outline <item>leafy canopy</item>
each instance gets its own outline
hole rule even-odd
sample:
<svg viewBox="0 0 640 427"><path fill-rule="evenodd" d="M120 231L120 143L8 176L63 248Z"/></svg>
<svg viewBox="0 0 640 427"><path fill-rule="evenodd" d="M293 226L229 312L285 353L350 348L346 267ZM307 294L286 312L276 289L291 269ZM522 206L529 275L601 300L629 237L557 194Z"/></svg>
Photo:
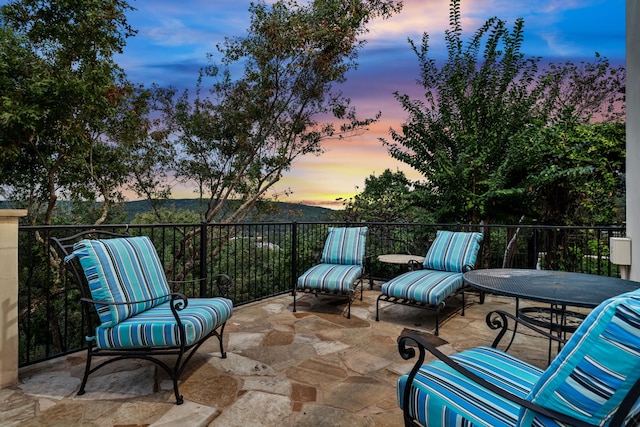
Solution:
<svg viewBox="0 0 640 427"><path fill-rule="evenodd" d="M524 20L518 19L510 30L505 22L495 17L488 20L464 42L459 0L451 0L450 27L445 33L448 60L442 66L429 56L429 36L425 32L420 46L409 40L420 66L419 84L425 88L425 99L413 99L405 94L394 94L409 116L400 130L391 129L391 141L382 139L393 157L411 166L425 177L423 205L434 212L437 221L483 222L510 222L524 215L544 221L566 219L566 214L538 208L554 206L549 199L545 201L543 189L559 185L560 181L549 180L543 184L539 178L549 169L549 154L563 156L562 141L554 138L560 130L573 145L564 148L581 152L577 156L552 163L574 177L561 196L570 198L573 205L585 202L583 184L596 177L585 165L585 159L598 164L601 151L597 144L624 146L619 133L606 131L588 143L580 143L579 138L595 119L615 121L623 115L624 98L622 92L625 81L624 68L612 68L608 61L598 55L593 63L577 65L570 63L541 67L541 58L526 57L521 51L524 35ZM598 187L598 181L592 187L589 203L596 204L612 187ZM616 169L609 169L605 182L614 177L618 180L623 172L618 158L609 163ZM573 220L589 222L604 220L601 215L585 215ZM618 147L616 157L622 153Z"/></svg>
<svg viewBox="0 0 640 427"><path fill-rule="evenodd" d="M347 72L357 66L357 52L364 45L368 22L377 17L386 18L399 11L402 4L391 1L329 0L306 2L283 0L269 5L261 1L250 6L251 20L246 36L228 38L218 46L219 57L210 53L210 64L201 71L195 96L187 92L178 95L174 89L158 89L156 93L162 116L155 135L173 142L174 154L158 160L168 173L198 189L200 197L209 200L203 220L210 222L216 219L231 222L243 220L300 156L322 153L322 141L364 131L377 117L359 119L351 102L334 87L345 81ZM226 201L232 199L243 201L237 209L225 213Z"/></svg>
<svg viewBox="0 0 640 427"><path fill-rule="evenodd" d="M109 204L119 198L118 188L126 181L127 171L121 161L127 152L111 142L129 125L136 127L143 123L138 106L131 99L136 90L126 81L124 73L113 61L113 56L122 51L127 37L135 34L126 21L125 12L131 9L126 2L118 0L54 1L23 0L11 1L0 8L0 184L4 198L20 202L29 211L29 222L51 224L57 198L93 202L103 200L102 210L91 215L97 223L106 220Z"/></svg>

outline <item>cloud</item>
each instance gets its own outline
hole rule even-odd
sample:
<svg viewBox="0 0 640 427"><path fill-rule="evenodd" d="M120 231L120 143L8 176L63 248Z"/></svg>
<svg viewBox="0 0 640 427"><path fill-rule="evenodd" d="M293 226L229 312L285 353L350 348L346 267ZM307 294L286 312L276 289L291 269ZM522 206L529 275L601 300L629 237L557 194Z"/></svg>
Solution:
<svg viewBox="0 0 640 427"><path fill-rule="evenodd" d="M362 190L365 180L370 174L379 175L386 169L401 170L414 180L422 179L415 171L391 158L379 138L390 139L388 128L399 129L407 115L393 95L394 90L418 99L425 90L415 83L419 76L418 61L407 42L407 37L419 43L424 32L429 34L430 56L437 59L446 58L444 33L449 27L449 0L404 0L403 11L387 20L377 19L370 24L369 32L363 36L368 42L359 53L359 67L349 73L347 83L335 87L349 97L361 117L369 117L382 110L382 119L361 136L326 143L327 152L320 157L308 156L298 159L275 189L280 192L290 188L293 192L287 201L316 200L323 204L333 204L338 197L348 199ZM119 62L133 80L148 83L171 84L180 88L192 87L202 66L207 63L206 53L215 52L215 45L226 37L243 36L250 23L249 0L156 0L135 2L139 10L131 15L131 24L141 32L131 40ZM625 49L625 0L461 0L462 23L465 39L474 32L490 17L497 16L511 28L518 17L525 19L523 53L549 60L592 57L595 51L624 63Z"/></svg>

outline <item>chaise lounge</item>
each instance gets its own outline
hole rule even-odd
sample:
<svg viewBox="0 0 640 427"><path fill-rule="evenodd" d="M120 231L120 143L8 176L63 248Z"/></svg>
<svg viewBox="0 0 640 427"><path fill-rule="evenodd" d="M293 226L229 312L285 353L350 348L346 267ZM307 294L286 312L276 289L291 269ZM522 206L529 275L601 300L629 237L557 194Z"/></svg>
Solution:
<svg viewBox="0 0 640 427"><path fill-rule="evenodd" d="M401 274L382 285L381 292L376 302L376 321L379 321L380 301L411 306L436 311L436 322L435 335L439 335L440 312L445 307L447 299L462 292L462 315L464 315L464 287L463 274L474 267L483 237L482 233L472 232L455 232L439 230L434 241L429 248L421 268Z"/></svg>
<svg viewBox="0 0 640 427"><path fill-rule="evenodd" d="M214 335L219 341L221 357L226 357L223 345L224 326L233 313L233 301L223 296L208 298L187 298L184 294L171 291L155 248L148 237L124 237L111 233L92 230L66 238L51 238L64 257L80 288L84 315L88 324L86 365L78 395L84 394L89 375L101 368L116 361L131 358L148 360L165 370L172 380L176 403L183 404L183 398L179 393L179 380L187 364L201 345ZM112 356L93 367L92 360L94 356ZM221 295L225 295L230 281L226 281L223 289L218 289ZM94 329L92 320L96 312L99 324ZM83 238L91 235L111 238L95 239ZM173 357L173 363L167 360L167 356Z"/></svg>
<svg viewBox="0 0 640 427"><path fill-rule="evenodd" d="M350 318L351 301L354 296L355 288L359 282L360 290L360 301L363 297L363 282L365 246L368 227L329 227L320 263L310 268L299 277L293 292L293 311L296 312L297 292L347 297L348 303L347 318Z"/></svg>

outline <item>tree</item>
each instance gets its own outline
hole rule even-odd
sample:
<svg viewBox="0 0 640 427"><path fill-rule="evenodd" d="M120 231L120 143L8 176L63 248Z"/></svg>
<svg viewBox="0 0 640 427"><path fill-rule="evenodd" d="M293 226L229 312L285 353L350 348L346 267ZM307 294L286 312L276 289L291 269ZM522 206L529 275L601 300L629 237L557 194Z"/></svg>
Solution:
<svg viewBox="0 0 640 427"><path fill-rule="evenodd" d="M243 221L299 156L322 153L322 142L328 138L339 138L363 131L378 117L359 119L349 100L333 87L345 81L347 72L357 66L357 52L366 42L360 38L367 32L367 24L376 17L386 18L400 10L402 4L392 1L370 0L326 0L301 3L285 0L271 4L259 3L250 5L251 23L245 38L228 38L218 47L219 63L211 53L211 63L201 71L195 97L186 92L178 96L174 89L157 89L156 94L162 113L162 126L156 133L172 141L175 150L172 162L163 164L177 178L191 184L208 203L203 216L204 221L238 222ZM238 208L225 212L231 199L241 200ZM243 69L242 75L236 78L233 71ZM205 84L214 81L208 91Z"/></svg>
<svg viewBox="0 0 640 427"><path fill-rule="evenodd" d="M380 176L371 175L364 181L364 190L346 203L343 216L345 221L356 222L363 221L393 223L427 221L428 213L416 206L415 196L413 183L400 171L393 172L387 168Z"/></svg>
<svg viewBox="0 0 640 427"><path fill-rule="evenodd" d="M89 214L93 221L99 223L107 220L111 204L121 198L119 188L127 181L128 173L124 160L129 150L114 141L133 130L144 129L145 117L144 98L137 98L138 90L127 81L124 72L113 62L113 56L121 52L127 38L135 33L126 22L125 12L131 9L124 0L63 1L45 2L34 0L10 1L0 9L0 167L0 182L4 196L27 208L30 223L52 224L58 198L90 203L96 211Z"/></svg>
<svg viewBox="0 0 640 427"><path fill-rule="evenodd" d="M396 97L410 116L400 131L391 129L392 142L381 140L389 148L391 156L421 172L425 178L425 204L435 209L437 221L483 222L510 221L538 215L533 200L541 203L540 194L532 194L539 188L531 185L536 176L540 176L545 166L540 156L535 163L520 160L533 144L537 153L553 150L554 141L541 134L547 126L585 126L594 118L618 119L618 108L623 101L624 69L611 67L608 61L598 55L593 63L576 66L570 63L541 69L540 58L527 58L521 51L524 34L524 20L518 19L510 31L505 22L494 17L490 19L473 34L468 43L463 41L459 0L451 0L450 29L445 32L448 60L441 68L429 55L429 35L424 33L421 46L410 43L419 60L421 73L420 83L426 90L426 99L418 100L396 93ZM566 196L574 196L578 193L567 192ZM573 174L581 170L573 168ZM555 218L559 215L546 215Z"/></svg>
<svg viewBox="0 0 640 427"><path fill-rule="evenodd" d="M503 170L498 171L496 181L505 183L504 187L522 188L519 209L527 209L541 223L571 225L609 225L613 223L622 223L624 216L625 124L618 122L587 124L577 124L567 122L532 130L535 139L523 138L520 150L512 150L507 162L510 166L506 175Z"/></svg>

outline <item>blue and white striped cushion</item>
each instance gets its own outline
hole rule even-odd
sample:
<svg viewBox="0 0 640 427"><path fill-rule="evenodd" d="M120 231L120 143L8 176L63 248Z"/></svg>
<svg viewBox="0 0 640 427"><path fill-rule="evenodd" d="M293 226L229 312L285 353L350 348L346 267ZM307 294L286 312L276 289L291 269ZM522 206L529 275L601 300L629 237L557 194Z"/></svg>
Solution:
<svg viewBox="0 0 640 427"><path fill-rule="evenodd" d="M528 399L545 407L569 414L576 418L598 425L608 425L608 416L618 407L630 388L640 377L640 295L629 293L611 299L603 303L591 312L546 371L539 382L532 391ZM531 420L543 418L523 409L521 425L530 425Z"/></svg>
<svg viewBox="0 0 640 427"><path fill-rule="evenodd" d="M147 236L137 237L118 238L99 240L91 240L85 239L75 244L73 253L66 258L78 257L88 283L93 299L111 302L125 302L140 301L168 295L170 291L163 269L154 246ZM136 314L167 301L169 297L150 302L127 305L96 305L99 317L103 326L113 326Z"/></svg>
<svg viewBox="0 0 640 427"><path fill-rule="evenodd" d="M364 268L360 265L320 264L312 267L299 277L297 284L297 288L310 289L327 292L347 293L353 289L355 282L361 277Z"/></svg>
<svg viewBox="0 0 640 427"><path fill-rule="evenodd" d="M440 361L436 361L422 367L418 372L411 387L409 412L411 416L425 426L438 426L447 427L472 426L513 427L517 422L520 406L487 391ZM456 361L481 377L523 398L527 395L542 374L540 369L492 347L477 347L450 356ZM399 405L403 407L403 394L408 374L398 378L397 397Z"/></svg>
<svg viewBox="0 0 640 427"><path fill-rule="evenodd" d="M381 294L432 305L440 305L447 297L463 287L464 283L463 278L463 273L429 270L417 270L402 274L390 280L382 285Z"/></svg>
<svg viewBox="0 0 640 427"><path fill-rule="evenodd" d="M355 227L339 228L329 227L329 233L325 242L320 263L329 264L356 265L363 265L365 250L366 236L368 231L368 227Z"/></svg>
<svg viewBox="0 0 640 427"><path fill-rule="evenodd" d="M135 317L127 319L112 327L98 326L96 330L96 346L101 349L111 349L156 347L175 347L180 345L179 329L170 309L170 302L166 302L149 310L139 313ZM222 325L231 317L233 310L232 301L226 298L201 298L189 299L188 306L178 312L185 331L186 345L191 345Z"/></svg>
<svg viewBox="0 0 640 427"><path fill-rule="evenodd" d="M483 237L482 233L470 232L455 232L440 230L436 233L436 238L429 248L422 266L426 269L456 272L464 272L465 268L474 266Z"/></svg>

